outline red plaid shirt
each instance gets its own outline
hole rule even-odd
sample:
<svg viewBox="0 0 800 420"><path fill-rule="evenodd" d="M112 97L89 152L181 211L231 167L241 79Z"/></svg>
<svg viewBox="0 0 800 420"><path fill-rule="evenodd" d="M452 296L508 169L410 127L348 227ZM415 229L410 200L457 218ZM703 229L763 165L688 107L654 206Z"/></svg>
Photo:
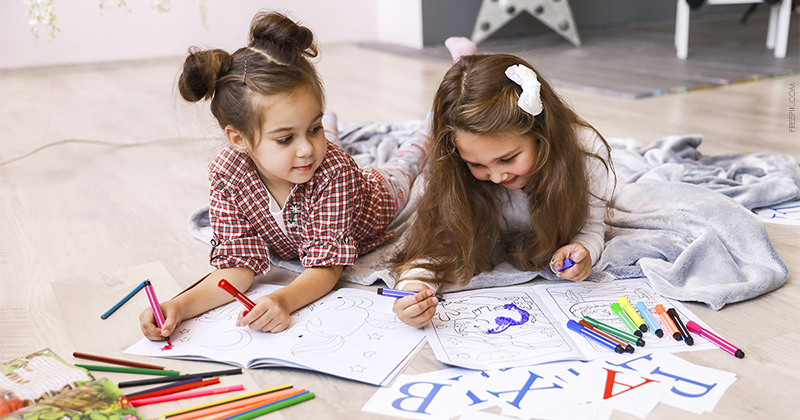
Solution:
<svg viewBox="0 0 800 420"><path fill-rule="evenodd" d="M398 208L379 172L360 169L352 158L337 146L329 142L326 154L320 166L309 181L303 184L294 184L282 210L288 235L284 234L269 212L269 198L267 188L260 179L253 161L245 154L239 153L227 146L208 167L211 186L209 215L215 238L210 255L211 264L216 268L249 267L258 275L269 272L269 251L270 247L281 259L299 258L304 267L343 265L351 266L359 255L371 250L387 239L386 228L392 221Z"/></svg>

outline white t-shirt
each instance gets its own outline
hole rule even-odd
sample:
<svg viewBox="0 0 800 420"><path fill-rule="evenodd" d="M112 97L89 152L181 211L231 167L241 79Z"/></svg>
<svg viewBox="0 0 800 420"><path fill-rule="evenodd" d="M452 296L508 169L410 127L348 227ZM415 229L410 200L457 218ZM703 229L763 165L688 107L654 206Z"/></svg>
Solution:
<svg viewBox="0 0 800 420"><path fill-rule="evenodd" d="M283 210L273 196L272 193L267 190L269 198L269 209L270 213L278 226L286 236L288 236L288 232L286 228L284 219Z"/></svg>

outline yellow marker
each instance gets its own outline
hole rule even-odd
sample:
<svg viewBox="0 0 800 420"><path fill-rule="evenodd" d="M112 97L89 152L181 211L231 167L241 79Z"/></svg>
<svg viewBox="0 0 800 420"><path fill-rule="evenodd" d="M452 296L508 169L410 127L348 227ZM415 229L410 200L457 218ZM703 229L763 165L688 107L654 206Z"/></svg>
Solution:
<svg viewBox="0 0 800 420"><path fill-rule="evenodd" d="M631 319L638 327L642 332L647 332L648 329L646 324L633 307L629 302L625 296L618 298L618 301L622 307L624 311L628 314Z"/></svg>

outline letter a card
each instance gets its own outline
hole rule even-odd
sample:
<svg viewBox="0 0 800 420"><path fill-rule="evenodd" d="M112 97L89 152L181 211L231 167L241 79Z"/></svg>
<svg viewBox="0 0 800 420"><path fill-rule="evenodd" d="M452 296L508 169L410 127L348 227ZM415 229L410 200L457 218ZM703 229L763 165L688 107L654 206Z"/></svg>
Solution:
<svg viewBox="0 0 800 420"><path fill-rule="evenodd" d="M585 400L599 407L608 407L645 418L669 391L675 380L661 376L649 375L611 365L602 360L595 360L578 367L580 379L572 390L583 396Z"/></svg>

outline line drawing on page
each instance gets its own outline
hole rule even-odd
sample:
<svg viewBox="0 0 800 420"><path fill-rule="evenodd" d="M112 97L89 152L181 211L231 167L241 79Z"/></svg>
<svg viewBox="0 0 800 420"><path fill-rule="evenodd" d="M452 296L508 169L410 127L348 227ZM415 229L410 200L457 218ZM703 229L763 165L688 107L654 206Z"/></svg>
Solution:
<svg viewBox="0 0 800 420"><path fill-rule="evenodd" d="M611 304L617 302L620 297L626 297L633 306L639 301L643 302L653 318L662 330L666 330L663 320L655 311L655 306L661 304L666 308L674 307L685 321L691 319L699 323L702 322L679 302L672 301L656 293L645 278L598 283L589 282L573 283L541 284L534 286L535 291L544 299L547 307L561 323L565 323L568 319L579 320L587 316L623 331L629 332L628 328L610 309ZM651 330L643 335L647 351L668 352L699 350L698 344L688 348L683 342L672 340L667 333L659 339ZM592 356L606 351L603 347L591 340L582 338L576 340L584 351L590 346L596 353L587 355Z"/></svg>
<svg viewBox="0 0 800 420"><path fill-rule="evenodd" d="M443 351L448 363L466 367L496 364L506 366L523 364L553 354L574 352L573 345L563 337L561 332L542 310L535 296L519 288L480 290L449 294L446 301L440 303L428 330L433 334L428 334L430 343Z"/></svg>
<svg viewBox="0 0 800 420"><path fill-rule="evenodd" d="M394 300L378 296L374 291L342 288L291 314L291 325L284 331L277 333L267 333L247 327L236 327L235 322L244 307L238 302L233 301L219 308L183 322L173 335L173 339L182 343L169 357L196 360L210 360L251 368L282 366L315 370L376 385L381 385L390 382L422 347L425 341L424 332L401 322L392 311ZM144 338L125 351L130 354L164 357L154 343ZM256 297L277 290L280 286L256 283L253 287L257 293L247 294Z"/></svg>
<svg viewBox="0 0 800 420"><path fill-rule="evenodd" d="M303 353L328 354L338 351L344 346L348 338L358 333L363 335L363 339L370 341L378 341L385 337L378 332L379 328L390 330L405 327L395 316L390 316L369 310L374 304L373 299L357 296L339 296L334 300L326 302L325 307L319 310L312 316L306 317L299 323L291 328L287 333L304 342L292 346L292 355ZM364 351L364 357L372 357L377 353L373 351ZM336 317L330 317L328 311L337 311ZM334 318L338 322L331 322ZM341 322L344 318L348 322Z"/></svg>

